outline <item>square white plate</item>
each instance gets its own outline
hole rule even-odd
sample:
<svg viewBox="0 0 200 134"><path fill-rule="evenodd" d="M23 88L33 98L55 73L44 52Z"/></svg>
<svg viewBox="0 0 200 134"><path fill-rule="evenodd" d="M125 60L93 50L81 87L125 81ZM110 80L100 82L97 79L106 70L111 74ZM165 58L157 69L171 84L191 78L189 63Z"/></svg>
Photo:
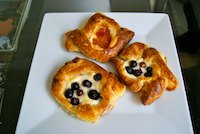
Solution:
<svg viewBox="0 0 200 134"><path fill-rule="evenodd" d="M44 17L33 60L28 80L16 131L17 134L67 134L65 133L75 134L79 133L84 134L101 134L105 133L124 134L148 134L192 134L193 132L183 81L172 30L169 18L167 14L135 13L104 13L108 16L116 20L120 25L129 29L133 30L136 34L130 43L137 41L147 43L159 50L167 57L168 65L179 81L178 89L172 92L166 91L162 97L151 105L147 106L142 105L137 94L133 95L127 90L127 91L118 102L115 108L108 114L100 118L99 122L95 124L83 122L69 115L68 113L64 112L51 95L50 91L51 87L52 79L56 72L65 62L70 61L77 56L86 58L81 53L69 52L64 48L65 36L65 32L81 27L94 13L47 13ZM116 72L111 63L102 64L95 61L95 62L109 71Z"/></svg>

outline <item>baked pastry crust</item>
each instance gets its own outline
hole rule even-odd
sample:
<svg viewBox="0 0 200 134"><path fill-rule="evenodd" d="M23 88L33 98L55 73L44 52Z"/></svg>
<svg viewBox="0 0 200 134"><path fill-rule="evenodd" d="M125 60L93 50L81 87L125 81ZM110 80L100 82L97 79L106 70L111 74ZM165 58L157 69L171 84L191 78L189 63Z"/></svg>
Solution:
<svg viewBox="0 0 200 134"><path fill-rule="evenodd" d="M53 80L52 87L52 93L54 97L57 101L62 107L65 110L74 116L82 120L90 122L94 122L98 121L99 117L109 112L115 105L117 100L122 96L126 89L125 85L122 84L118 79L114 73L108 72L104 69L98 65L88 60L76 57L76 58L69 62L68 62L62 67L59 70L56 74ZM64 94L65 94L66 89L69 88L65 85L67 85L72 82L73 82L73 77L78 77L82 75L88 75L89 78L90 76L95 73L100 73L102 77L101 78L99 86L99 92L101 97L98 101L100 102L93 104L81 102L77 105L75 105L71 104Z"/></svg>
<svg viewBox="0 0 200 134"><path fill-rule="evenodd" d="M145 44L138 42L132 44L126 48L125 47L117 58L113 58L112 61L114 64L120 77L133 93L138 92L140 92L141 100L144 105L148 105L150 104L160 97L166 89L170 91L174 90L178 87L178 82L174 74L171 72L166 63L166 59L159 51L154 48L152 48ZM133 74L129 74L125 68L130 62L132 60L136 60L134 61L141 60L142 58L142 62L146 63L146 66L150 66L153 69L149 76L144 74L144 73L139 76L134 76Z"/></svg>
<svg viewBox="0 0 200 134"><path fill-rule="evenodd" d="M114 20L108 17L101 13L96 13L89 19L85 26L81 29L77 29L70 31L66 33L66 38L65 47L66 47L68 51L74 51L83 53L86 56L90 58L95 59L98 61L102 62L106 62L117 55L122 48L133 38L134 34L134 32L125 28L123 28Z"/></svg>

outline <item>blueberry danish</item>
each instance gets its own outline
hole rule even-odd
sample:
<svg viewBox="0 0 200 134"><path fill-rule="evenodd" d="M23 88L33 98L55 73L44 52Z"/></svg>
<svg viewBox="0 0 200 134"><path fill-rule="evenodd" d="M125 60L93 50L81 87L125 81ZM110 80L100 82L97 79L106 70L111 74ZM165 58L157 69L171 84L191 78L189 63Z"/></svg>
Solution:
<svg viewBox="0 0 200 134"><path fill-rule="evenodd" d="M148 45L138 42L132 44L128 47L123 49L118 58L113 58L112 61L114 64L118 72L120 77L133 93L136 92L140 92L141 100L144 105L148 105L152 103L162 95L165 90L166 89L171 91L176 89L178 85L178 82L176 78L172 72L171 72L166 63L166 59L159 51L154 48L148 46Z"/></svg>
<svg viewBox="0 0 200 134"><path fill-rule="evenodd" d="M66 63L64 66L59 69L55 76L53 80L52 87L52 93L57 101L63 108L65 110L76 117L82 120L90 122L94 122L98 121L99 117L109 112L114 106L117 100L122 96L125 91L125 85L122 84L115 75L114 73L108 72L104 69L98 65L92 62L85 59L80 58L76 58L71 61Z"/></svg>

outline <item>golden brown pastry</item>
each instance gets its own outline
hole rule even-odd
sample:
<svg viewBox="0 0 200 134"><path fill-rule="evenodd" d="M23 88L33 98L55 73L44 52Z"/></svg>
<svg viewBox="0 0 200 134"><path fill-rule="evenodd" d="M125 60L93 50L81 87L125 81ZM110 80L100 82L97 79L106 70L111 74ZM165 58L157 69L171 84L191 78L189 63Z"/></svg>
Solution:
<svg viewBox="0 0 200 134"><path fill-rule="evenodd" d="M98 61L102 62L106 62L117 55L122 48L131 40L134 35L134 32L125 28L123 28L114 20L100 13L96 13L89 19L85 26L81 29L76 29L72 31L67 32L66 35L66 40L65 47L70 51L74 51L81 52L86 56L90 58L95 59Z"/></svg>
<svg viewBox="0 0 200 134"><path fill-rule="evenodd" d="M82 120L90 122L94 122L98 121L99 117L109 112L115 105L117 100L122 96L125 91L125 85L119 82L118 78L116 77L114 73L108 72L98 65L92 62L85 59L80 58L76 58L71 61L66 63L63 67L61 67L55 76L53 80L52 87L52 93L56 100L63 108L65 110L74 116Z"/></svg>
<svg viewBox="0 0 200 134"><path fill-rule="evenodd" d="M150 104L160 97L166 89L171 91L176 89L178 85L178 81L174 75L170 70L166 64L166 58L158 51L154 48L152 48L145 44L138 42L132 44L128 47L123 49L118 58L113 58L112 61L114 64L119 74L119 75L124 82L129 88L132 92L140 92L141 100L144 105L148 105Z"/></svg>

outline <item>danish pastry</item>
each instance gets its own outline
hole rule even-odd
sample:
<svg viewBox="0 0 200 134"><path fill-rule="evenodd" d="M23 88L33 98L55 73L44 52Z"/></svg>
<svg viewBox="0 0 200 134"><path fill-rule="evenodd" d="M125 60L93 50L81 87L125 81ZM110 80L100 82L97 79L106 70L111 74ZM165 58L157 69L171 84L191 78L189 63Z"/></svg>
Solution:
<svg viewBox="0 0 200 134"><path fill-rule="evenodd" d="M125 28L123 28L114 20L108 17L101 13L96 13L90 18L86 24L81 30L77 29L73 30L66 33L66 38L65 47L66 47L68 51L72 51L81 52L86 56L90 58L95 59L98 61L102 62L106 62L117 55L122 48L133 38L134 34L134 32Z"/></svg>
<svg viewBox="0 0 200 134"><path fill-rule="evenodd" d="M52 93L54 97L57 101L63 108L65 110L76 117L82 120L90 122L94 122L98 121L99 117L109 112L115 105L117 100L122 96L125 91L125 85L122 84L115 75L114 73L108 72L98 65L92 62L85 59L79 58L78 57L67 63L62 67L61 67L54 77L52 85Z"/></svg>
<svg viewBox="0 0 200 134"><path fill-rule="evenodd" d="M171 72L166 63L166 59L159 51L154 48L152 48L145 44L138 42L132 44L128 47L123 49L119 56L120 57L114 58L111 60L114 64L120 77L133 93L135 92L139 92L141 97L141 100L144 105L148 105L152 103L161 96L166 89L171 91L176 89L178 85L178 82L176 78L172 72Z"/></svg>

